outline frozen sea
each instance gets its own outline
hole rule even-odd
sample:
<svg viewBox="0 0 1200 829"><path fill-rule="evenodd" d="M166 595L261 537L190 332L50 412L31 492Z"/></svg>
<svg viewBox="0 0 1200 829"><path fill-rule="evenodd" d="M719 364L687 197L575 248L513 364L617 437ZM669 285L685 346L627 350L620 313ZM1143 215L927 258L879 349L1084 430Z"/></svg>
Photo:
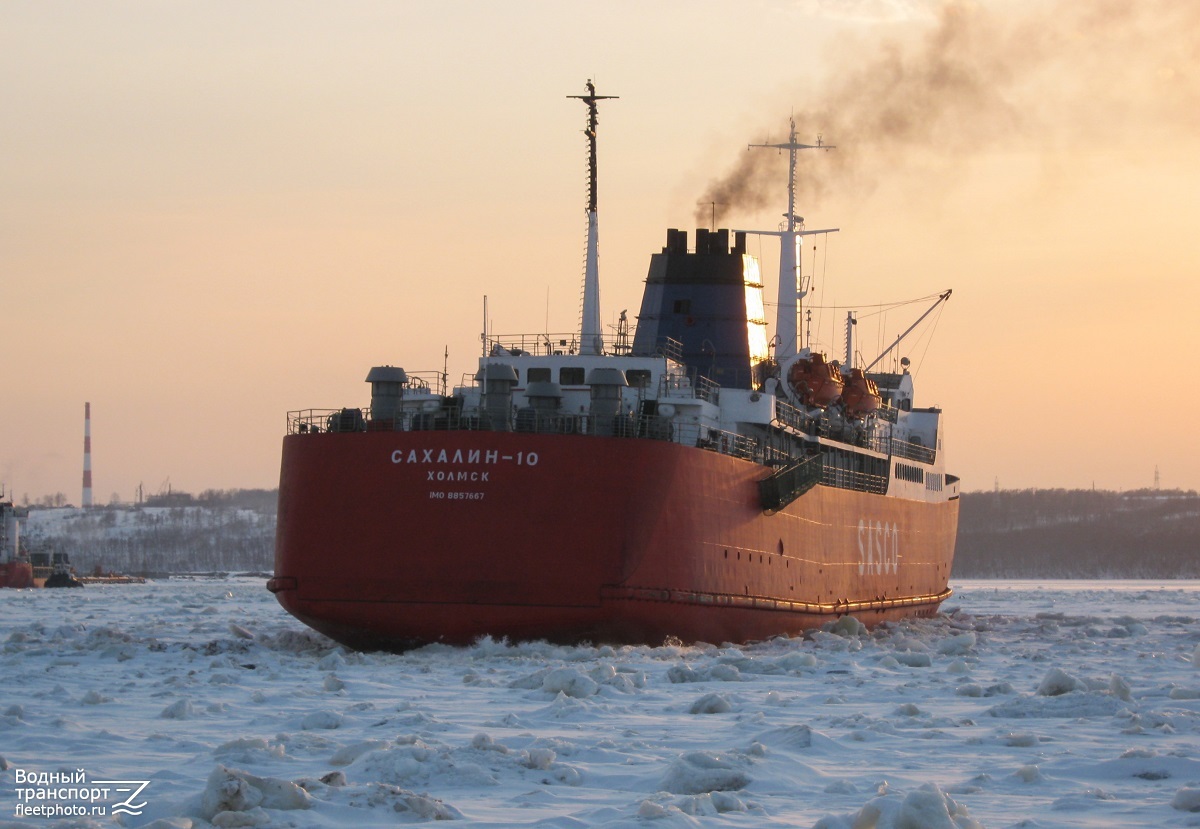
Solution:
<svg viewBox="0 0 1200 829"><path fill-rule="evenodd" d="M1200 582L957 582L939 617L864 631L848 621L808 636L739 646L573 647L481 641L471 648L429 647L400 655L348 652L304 628L280 609L260 578L196 578L76 590L0 591L0 826L309 827L381 826L449 819L477 826L591 827L780 826L832 829L932 829L964 827L1200 827Z"/></svg>

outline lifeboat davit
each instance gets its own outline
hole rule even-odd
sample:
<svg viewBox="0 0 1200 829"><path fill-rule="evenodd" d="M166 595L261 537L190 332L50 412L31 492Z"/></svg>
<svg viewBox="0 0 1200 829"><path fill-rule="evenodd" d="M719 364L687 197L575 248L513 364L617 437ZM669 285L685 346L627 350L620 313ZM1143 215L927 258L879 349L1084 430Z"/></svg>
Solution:
<svg viewBox="0 0 1200 829"><path fill-rule="evenodd" d="M876 383L864 374L861 369L853 368L845 381L842 393L842 402L848 415L852 417L860 418L876 411L881 406L881 397Z"/></svg>
<svg viewBox="0 0 1200 829"><path fill-rule="evenodd" d="M795 361L788 370L787 381L790 387L805 405L811 407L825 408L840 396L843 390L843 380L837 362L827 363L823 353L813 353L807 357L803 357Z"/></svg>

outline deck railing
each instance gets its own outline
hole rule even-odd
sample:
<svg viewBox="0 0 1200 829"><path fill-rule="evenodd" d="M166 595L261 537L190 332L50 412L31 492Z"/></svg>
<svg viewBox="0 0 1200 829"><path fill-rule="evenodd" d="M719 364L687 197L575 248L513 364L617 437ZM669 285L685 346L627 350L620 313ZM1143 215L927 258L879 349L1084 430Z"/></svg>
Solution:
<svg viewBox="0 0 1200 829"><path fill-rule="evenodd" d="M821 472L821 483L830 487L882 494L887 493L888 481L888 476L866 471L842 468L831 464L825 464Z"/></svg>
<svg viewBox="0 0 1200 829"><path fill-rule="evenodd" d="M456 408L445 408L432 412L404 412L394 419L372 420L370 409L308 409L288 413L288 435L388 431L495 431L540 434L586 435L670 441L769 465L785 463L788 456L765 442L737 433L693 423L674 423L669 419L652 415L620 415L616 416L549 414L526 409L519 411L515 417L497 420L486 413L464 414Z"/></svg>
<svg viewBox="0 0 1200 829"><path fill-rule="evenodd" d="M923 445L892 438L887 439L888 448L884 451L893 456L923 463L932 464L936 456L935 450Z"/></svg>
<svg viewBox="0 0 1200 829"><path fill-rule="evenodd" d="M759 481L760 502L765 511L776 511L799 498L817 484L822 482L822 457L818 454L796 459L767 478Z"/></svg>
<svg viewBox="0 0 1200 829"><path fill-rule="evenodd" d="M577 353L580 345L578 332L574 333L511 334L505 335L490 335L487 340L487 353L493 355L505 352L512 354L528 354L538 356L563 355L573 355Z"/></svg>
<svg viewBox="0 0 1200 829"><path fill-rule="evenodd" d="M776 446L769 441L697 423L680 423L664 417L645 414L597 415L544 412L527 407L507 416L483 411L464 412L459 405L444 405L433 410L413 409L400 411L392 418L374 419L370 408L312 409L288 412L287 434L349 433L375 431L493 431L542 434L583 435L634 438L669 441L748 460L763 465L781 467L793 464L798 460L785 446ZM887 477L826 464L820 482L828 486L876 492L886 490ZM930 464L936 459L934 449L886 436L869 440L867 447L884 455ZM809 435L815 421L801 410L781 402L776 405L777 421Z"/></svg>

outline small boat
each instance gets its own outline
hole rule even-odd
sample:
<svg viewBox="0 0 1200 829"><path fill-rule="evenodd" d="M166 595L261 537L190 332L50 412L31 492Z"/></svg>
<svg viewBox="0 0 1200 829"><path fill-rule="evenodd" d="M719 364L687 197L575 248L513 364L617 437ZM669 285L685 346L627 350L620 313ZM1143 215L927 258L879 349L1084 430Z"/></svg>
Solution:
<svg viewBox="0 0 1200 829"><path fill-rule="evenodd" d="M825 408L832 404L843 394L844 382L838 362L827 363L825 354L818 352L800 355L787 370L787 382L793 393L803 405L813 408Z"/></svg>
<svg viewBox="0 0 1200 829"><path fill-rule="evenodd" d="M877 411L881 404L881 398L876 381L869 377L859 368L852 368L845 380L841 396L842 404L850 417L860 419Z"/></svg>

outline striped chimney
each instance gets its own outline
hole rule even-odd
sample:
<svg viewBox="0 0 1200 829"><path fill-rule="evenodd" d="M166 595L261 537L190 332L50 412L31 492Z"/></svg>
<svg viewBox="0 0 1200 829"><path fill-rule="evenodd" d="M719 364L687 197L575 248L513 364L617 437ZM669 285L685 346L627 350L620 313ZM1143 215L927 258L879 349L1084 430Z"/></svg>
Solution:
<svg viewBox="0 0 1200 829"><path fill-rule="evenodd" d="M90 415L90 402L85 402L84 458L83 463L82 496L82 508L91 508L93 504L93 498L91 460Z"/></svg>

